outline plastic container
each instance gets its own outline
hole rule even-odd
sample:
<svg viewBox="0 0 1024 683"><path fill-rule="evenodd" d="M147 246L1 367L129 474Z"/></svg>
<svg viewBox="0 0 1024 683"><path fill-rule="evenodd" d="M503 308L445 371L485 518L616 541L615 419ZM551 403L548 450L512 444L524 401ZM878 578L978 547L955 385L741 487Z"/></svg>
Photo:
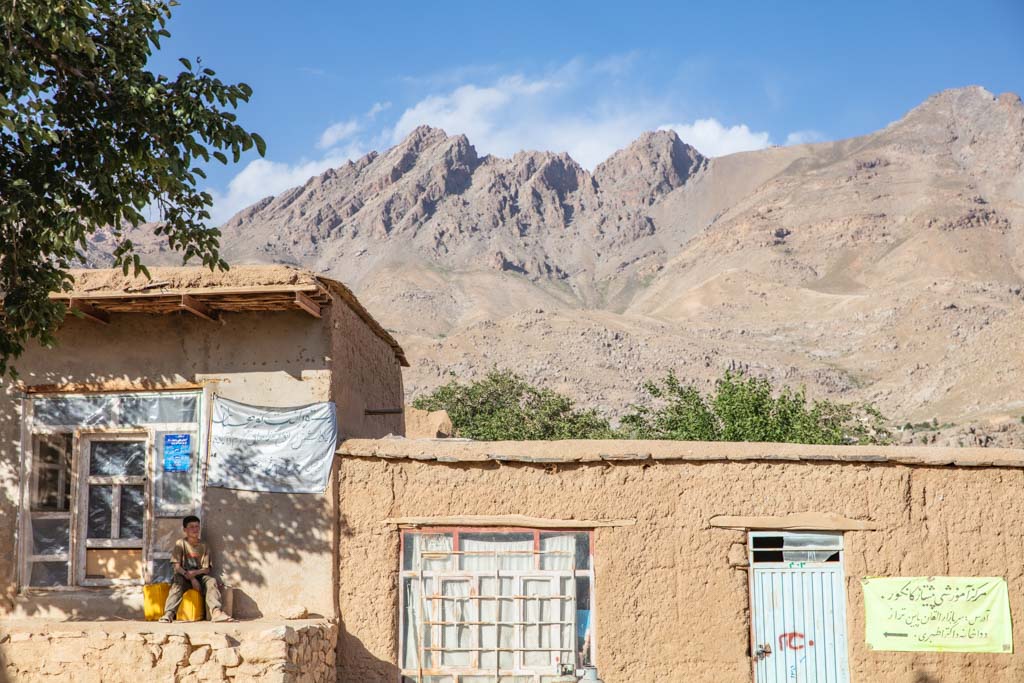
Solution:
<svg viewBox="0 0 1024 683"><path fill-rule="evenodd" d="M170 587L169 582L143 585L144 614L146 621L157 621L163 614ZM182 601L177 611L176 620L181 621L198 621L203 619L203 599L201 593L192 588L185 592Z"/></svg>

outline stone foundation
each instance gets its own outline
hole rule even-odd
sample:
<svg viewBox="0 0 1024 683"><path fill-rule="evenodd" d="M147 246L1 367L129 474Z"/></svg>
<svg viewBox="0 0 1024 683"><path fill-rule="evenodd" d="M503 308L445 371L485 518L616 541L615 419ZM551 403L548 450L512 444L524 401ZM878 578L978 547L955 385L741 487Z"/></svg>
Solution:
<svg viewBox="0 0 1024 683"><path fill-rule="evenodd" d="M0 626L0 681L7 683L71 680L81 683L159 681L204 681L317 683L336 681L335 662L338 628L332 620L305 620L286 622L243 622L232 624L213 624L206 622L167 625L141 622L47 622L27 619L24 623L9 621Z"/></svg>

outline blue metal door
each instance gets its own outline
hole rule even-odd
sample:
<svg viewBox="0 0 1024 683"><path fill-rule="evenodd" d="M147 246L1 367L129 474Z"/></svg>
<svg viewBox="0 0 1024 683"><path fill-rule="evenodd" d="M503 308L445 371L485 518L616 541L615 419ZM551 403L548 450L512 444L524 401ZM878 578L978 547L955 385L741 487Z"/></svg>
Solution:
<svg viewBox="0 0 1024 683"><path fill-rule="evenodd" d="M812 532L754 531L749 533L748 547L751 571L751 605L755 683L849 683L846 628L846 606L841 533Z"/></svg>

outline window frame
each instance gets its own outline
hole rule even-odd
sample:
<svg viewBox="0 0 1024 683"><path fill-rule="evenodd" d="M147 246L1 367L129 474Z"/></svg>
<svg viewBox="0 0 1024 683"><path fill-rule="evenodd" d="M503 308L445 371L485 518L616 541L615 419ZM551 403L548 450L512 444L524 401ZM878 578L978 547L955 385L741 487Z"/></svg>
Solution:
<svg viewBox="0 0 1024 683"><path fill-rule="evenodd" d="M60 391L21 394L21 453L19 473L20 492L16 530L16 579L19 592L75 591L92 586L112 587L148 583L156 572L156 563L170 558L170 551L152 547L159 519L177 519L202 509L204 504L209 432L209 420L212 392L210 386L177 388L125 390L104 392ZM84 579L85 567L84 553L79 553L78 543L85 538L79 531L79 517L87 517L87 502L83 505L80 497L89 490L83 483L81 448L86 440L115 440L120 438L146 439L147 451L144 487L143 555L142 576L138 579ZM119 401L107 425L73 424L43 424L36 421L35 401L42 399L65 399L85 397L104 397L157 398L171 396L194 396L197 402L194 422L121 423ZM37 487L36 439L50 435L71 437L70 471L71 483L69 511L32 511L32 503ZM191 507L175 509L173 513L159 511L156 498L159 494L162 470L156 458L159 452L155 442L158 434L171 432L191 434L195 440L190 473ZM32 519L69 518L69 535L68 552L57 555L33 555ZM65 584L57 586L31 586L32 562L67 561L68 575Z"/></svg>
<svg viewBox="0 0 1024 683"><path fill-rule="evenodd" d="M591 663L596 661L597 644L595 566L595 534L592 528L562 527L439 526L417 525L400 528L398 592L398 616L397 661L401 680L417 681L423 678L448 677L454 683L461 683L463 677L492 676L496 682L500 675L493 669L454 667L437 667L427 670L420 666L419 670L405 669L406 599L404 584L406 579L464 577L470 580L495 577L499 574L517 574L527 581L531 577L554 579L571 578L573 601L577 606L576 584L581 577L587 579L589 586L589 623L590 635L588 656ZM418 571L414 568L405 569L405 560L407 537L415 535L451 534L452 542L451 554L457 558L462 555L459 542L461 534L533 534L533 567L525 570L464 570L456 560L457 567L438 572L434 570ZM589 552L587 569L541 569L541 538L542 534L586 534ZM515 652L515 670L499 669L501 678L529 678L534 683L556 676L555 670L544 672L519 666L522 656L529 650L523 649ZM574 656L578 656L575 647L578 627L574 608L570 637L573 643ZM525 644L525 630L521 636Z"/></svg>

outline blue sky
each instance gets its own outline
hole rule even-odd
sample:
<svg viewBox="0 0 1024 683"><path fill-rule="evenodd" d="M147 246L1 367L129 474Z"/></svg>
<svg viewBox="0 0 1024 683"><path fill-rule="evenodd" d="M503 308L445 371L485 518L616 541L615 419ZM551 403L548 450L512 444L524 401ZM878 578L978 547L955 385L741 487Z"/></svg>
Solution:
<svg viewBox="0 0 1024 683"><path fill-rule="evenodd" d="M277 193L347 159L394 144L415 125L425 123L468 135L479 151L507 156L522 148L567 151L589 169L646 130L668 126L709 156L792 142L841 139L877 130L939 90L973 84L1024 95L1024 3L1019 0L953 2L647 2L613 3L560 1L351 3L183 0L169 26L172 36L152 62L154 70L176 71L178 57L199 58L226 80L245 81L255 89L253 99L238 112L243 124L263 135L268 144L266 160L250 156L233 166L210 165L210 188L216 197L215 220L221 220L261 197Z"/></svg>

